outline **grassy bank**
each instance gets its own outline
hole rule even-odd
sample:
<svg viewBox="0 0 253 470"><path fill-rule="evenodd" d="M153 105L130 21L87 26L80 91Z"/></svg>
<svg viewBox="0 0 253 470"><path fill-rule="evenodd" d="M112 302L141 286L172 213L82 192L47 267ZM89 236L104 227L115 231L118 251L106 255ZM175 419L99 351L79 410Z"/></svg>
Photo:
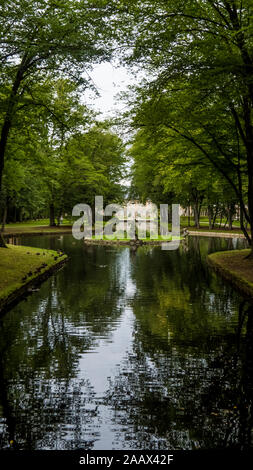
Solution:
<svg viewBox="0 0 253 470"><path fill-rule="evenodd" d="M17 300L31 288L48 277L53 271L66 261L67 256L59 252L28 247L8 245L8 249L4 248L0 248L0 311L2 311Z"/></svg>
<svg viewBox="0 0 253 470"><path fill-rule="evenodd" d="M27 236L31 235L70 234L72 233L72 228L73 220L68 219L64 219L63 223L59 226L51 227L49 225L49 219L42 219L34 221L27 221L20 223L7 224L5 227L5 231L3 234L8 243L8 237L18 237L23 234ZM234 227L231 231L227 228L216 226L212 229L209 229L205 218L201 217L201 224L199 229L192 226L188 228L188 218L184 217L181 217L181 230L187 228L191 235L216 236L227 237L227 238L239 236L243 238L245 237L239 227ZM159 242L163 241L160 235L157 240ZM171 224L169 224L169 230L171 230ZM106 223L104 220L103 227Z"/></svg>
<svg viewBox="0 0 253 470"><path fill-rule="evenodd" d="M206 226L202 226L201 224L200 228L192 227L187 227L188 231L191 232L199 232L208 233L229 234L234 235L236 236L237 234L241 235L245 236L240 228L234 228L231 230L223 228L225 227L218 228L218 227L211 229L210 229Z"/></svg>
<svg viewBox="0 0 253 470"><path fill-rule="evenodd" d="M233 250L235 251L230 251L214 253L208 256L208 263L219 273L226 279L228 280L237 288L242 292L252 297L253 295L253 259L247 259L247 256L250 252L250 250Z"/></svg>
<svg viewBox="0 0 253 470"><path fill-rule="evenodd" d="M7 224L5 227L5 233L20 232L30 232L31 230L40 231L56 232L64 230L71 230L73 223L76 218L67 218L62 221L60 226L49 227L49 219L30 220L21 222ZM200 229L198 229L194 226L194 222L192 216L190 227L188 224L188 217L181 216L181 228L187 228L192 231L197 230L214 232L237 233L242 233L239 221L234 221L233 228L229 230L228 226L224 227L224 224L216 223L213 229L209 229L208 219L204 217L200 217ZM107 222L105 220L101 225L105 226ZM171 231L171 223L169 223L169 228Z"/></svg>
<svg viewBox="0 0 253 470"><path fill-rule="evenodd" d="M49 218L45 218L47 219L26 220L21 222L9 223L4 226L7 228L9 228L21 226L49 226L50 222ZM74 220L70 219L72 218L66 219L66 218L61 221L61 225L59 226L66 225L72 225Z"/></svg>
<svg viewBox="0 0 253 470"><path fill-rule="evenodd" d="M46 226L32 225L27 225L15 224L8 226L5 227L5 231L2 233L5 239L12 236L18 236L23 234L28 235L36 235L59 234L63 234L72 233L72 226L65 225L53 227Z"/></svg>

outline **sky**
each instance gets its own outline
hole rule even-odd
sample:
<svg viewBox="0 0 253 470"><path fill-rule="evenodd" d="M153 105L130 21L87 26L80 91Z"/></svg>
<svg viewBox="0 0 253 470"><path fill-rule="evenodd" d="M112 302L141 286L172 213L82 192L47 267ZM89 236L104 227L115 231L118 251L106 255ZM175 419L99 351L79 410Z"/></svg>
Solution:
<svg viewBox="0 0 253 470"><path fill-rule="evenodd" d="M117 104L116 96L119 92L126 91L129 84L133 84L136 79L129 74L131 73L121 66L117 68L108 62L105 62L94 66L93 71L88 73L89 74L100 95L100 97L96 97L93 92L87 91L85 97L85 104L103 114L98 118L103 119L114 116L120 112L124 111L126 105L122 102Z"/></svg>
<svg viewBox="0 0 253 470"><path fill-rule="evenodd" d="M88 73L101 97L96 97L94 92L87 91L84 97L84 101L88 108L93 109L97 112L102 113L96 118L100 120L104 120L108 118L117 116L126 109L126 104L122 101L117 100L117 95L121 92L127 91L128 86L131 85L136 84L136 76L131 74L129 70L121 66L117 67L113 66L110 62L106 62L94 66L92 72ZM122 180L122 184L129 188L131 181L127 178ZM119 136L124 140L124 132L118 130ZM131 168L131 161L129 161L127 167Z"/></svg>

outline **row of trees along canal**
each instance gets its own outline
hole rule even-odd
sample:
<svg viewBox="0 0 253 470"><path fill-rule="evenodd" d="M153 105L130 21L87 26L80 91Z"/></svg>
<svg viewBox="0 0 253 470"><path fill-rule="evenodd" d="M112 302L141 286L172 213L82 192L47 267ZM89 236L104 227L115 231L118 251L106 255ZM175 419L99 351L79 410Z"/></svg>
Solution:
<svg viewBox="0 0 253 470"><path fill-rule="evenodd" d="M121 27L125 32L130 51L126 60L130 63L147 70L148 78L138 87L131 113L131 123L137 131L131 151L134 160L133 173L133 194L157 201L162 193L165 200L194 206L196 225L201 205L205 205L208 210L210 221L215 214L215 209L222 203L231 221L235 205L240 207L241 228L252 247L253 221L253 129L252 122L253 100L253 5L251 0L176 0L170 2L146 0L130 3L124 13ZM134 35L131 23L138 34ZM249 233L246 229L247 225L251 228Z"/></svg>
<svg viewBox="0 0 253 470"><path fill-rule="evenodd" d="M91 84L82 74L91 64L108 60L114 55L135 70L146 71L144 79L129 96L131 106L125 121L136 130L130 153L134 160L133 168L132 193L143 199L150 198L155 202L180 202L183 206L194 205L197 225L201 205L207 205L210 220L215 207L222 202L226 206L230 222L236 205L240 207L241 227L251 247L253 236L253 129L252 121L253 101L253 6L251 0L211 0L137 1L111 2L65 1L43 2L3 2L1 17L1 52L0 71L2 79L0 161L1 200L4 208L14 201L15 210L28 207L28 212L34 213L49 200L53 220L53 207L57 207L58 214L72 206L75 198L90 203L97 188L114 201L122 195L119 183L124 161L122 142L102 125L92 127L93 115L80 103L80 93ZM97 150L105 145L106 158Z"/></svg>
<svg viewBox="0 0 253 470"><path fill-rule="evenodd" d="M108 20L111 13L105 2L74 1L19 1L1 2L0 31L0 71L2 84L1 95L0 178L2 219L4 227L6 219L14 221L29 217L36 218L41 217L50 212L50 225L55 225L55 217L60 217L63 212L69 212L75 203L82 202L92 203L95 195L102 192L108 202L122 198L122 189L119 182L122 177L124 158L124 147L121 140L111 132L109 123L96 123L94 114L82 104L81 95L91 84L88 71L92 64L110 60L112 48L112 32Z"/></svg>

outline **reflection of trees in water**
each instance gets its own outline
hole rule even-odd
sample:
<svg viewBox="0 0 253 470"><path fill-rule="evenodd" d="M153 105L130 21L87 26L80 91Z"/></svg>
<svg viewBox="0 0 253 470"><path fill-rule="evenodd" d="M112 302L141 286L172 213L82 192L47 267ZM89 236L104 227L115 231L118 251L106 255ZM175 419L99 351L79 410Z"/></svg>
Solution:
<svg viewBox="0 0 253 470"><path fill-rule="evenodd" d="M20 322L12 323L19 318L11 313L12 318L9 322L7 315L2 321L2 333L0 374L1 388L0 397L6 424L2 438L2 446L6 446L11 439L19 446L31 449L36 448L36 443L40 442L42 447L53 448L65 447L64 441L66 437L64 434L68 435L69 446L77 445L81 439L80 420L91 418L85 411L86 405L92 400L94 394L88 380L84 381L76 381L75 377L80 351L90 348L93 342L91 337L85 334L79 337L73 335L71 330L62 310L54 310L51 305L57 301L52 280L49 285L48 298L40 302L37 309L37 316L23 316L20 308ZM57 304L62 302L59 298ZM86 445L84 440L81 445Z"/></svg>
<svg viewBox="0 0 253 470"><path fill-rule="evenodd" d="M5 448L10 440L14 440L19 447L28 449L39 448L92 448L93 442L98 438L100 418L98 407L94 401L95 393L88 380L79 380L77 377L80 354L97 346L100 336L109 338L112 331L112 325L120 316L122 311L118 301L121 290L116 273L111 272L114 262L116 271L118 260L106 257L100 252L96 256L93 249L90 255L71 260L74 264L69 271L66 269L43 285L39 293L20 304L1 320L0 365L0 403L2 407L2 436L0 446Z"/></svg>
<svg viewBox="0 0 253 470"><path fill-rule="evenodd" d="M62 305L65 315L71 319L71 322L85 324L94 335L99 336L111 335L111 327L112 323L117 321L123 311L118 301L124 292L125 284L121 283L118 276L121 260L121 254L116 251L109 252L103 247L82 247L75 245L71 246L67 245L66 250L70 255L69 265L62 271L61 276L57 276L57 291L61 297Z"/></svg>
<svg viewBox="0 0 253 470"><path fill-rule="evenodd" d="M39 237L28 237L23 241L26 245L39 246L42 248L61 249L69 255L69 261L62 271L56 277L56 282L54 288L61 300L65 318L69 318L71 323L76 324L85 322L95 335L110 335L110 327L111 323L117 320L122 312L119 303L119 299L124 292L125 285L119 278L119 274L125 249L120 250L112 248L109 250L102 246L85 246L82 242L78 242L70 235L57 237L53 236ZM47 293L47 284L43 284L41 291L46 299Z"/></svg>
<svg viewBox="0 0 253 470"><path fill-rule="evenodd" d="M141 322L142 330L154 336L148 347L157 347L162 340L167 344L168 336L175 338L176 343L182 342L200 348L207 353L212 346L212 342L216 340L217 335L228 334L228 329L233 334L233 322L237 321L237 307L238 297L229 286L223 284L208 268L204 260L207 253L207 244L193 237L190 252L178 252L164 253L159 249L146 250L139 249L130 273L138 291L135 296L130 302L136 317Z"/></svg>
<svg viewBox="0 0 253 470"><path fill-rule="evenodd" d="M89 406L93 399L93 393L88 381L64 380L42 380L32 376L23 383L6 382L6 389L1 394L6 393L6 405L4 409L6 424L1 441L1 448L7 447L10 440L14 440L16 447L23 449L59 449L91 448L99 433L98 428L93 421L99 419L97 409L90 413Z"/></svg>
<svg viewBox="0 0 253 470"><path fill-rule="evenodd" d="M149 251L139 249L132 267L132 276L137 288L135 297L130 301L136 318L135 336L133 353L127 357L116 378L111 382L107 398L109 403L115 410L115 422L126 431L118 435L117 447L124 446L126 442L133 448L177 448L184 449L238 445L247 446L246 438L241 436L246 428L239 404L242 396L240 383L244 375L243 370L246 363L241 350L237 346L238 313L237 309L238 297L229 286L224 286L214 274L208 269L204 260L207 253L217 248L217 242L208 247L206 242L193 237L190 251L176 252L165 255L156 249ZM245 325L241 325L241 336L248 335L252 329L248 323L246 330ZM243 400L243 409L247 410L249 399ZM220 249L225 249L225 241L221 242ZM246 357L252 358L252 354L247 352ZM250 316L250 309L245 313ZM246 342L242 338L241 345Z"/></svg>
<svg viewBox="0 0 253 470"><path fill-rule="evenodd" d="M242 363L242 369L240 382L239 397L239 415L240 419L239 434L239 443L241 448L253 446L253 305L247 306L246 304L246 310L242 310L241 316L242 322L247 321L245 341L242 345L243 354ZM239 349L240 347L240 341L239 343Z"/></svg>
<svg viewBox="0 0 253 470"><path fill-rule="evenodd" d="M246 447L251 445L252 413L252 315L247 304L242 309L238 328L236 305L237 300L231 289L219 282L202 261L209 250L217 249L217 245L211 247L196 238L188 252L163 253L158 249L140 248L132 257L131 280L136 289L126 298L136 317L133 348L119 367L118 374L112 379L103 404L112 407L112 426L119 430L114 445L119 448L188 448L238 445ZM82 248L68 236L59 246L71 256L69 264L57 275L44 284L38 293L11 311L1 320L0 365L0 401L4 418L1 446L5 447L9 439L14 439L21 448L92 448L94 441L100 437L102 413L89 380L77 378L80 354L96 347L101 336L109 341L124 307L126 280L121 273L128 260L128 249ZM55 241L51 248L59 248Z"/></svg>
<svg viewBox="0 0 253 470"><path fill-rule="evenodd" d="M149 342L145 332L141 331L141 324L136 323L137 330L133 352L126 357L117 376L111 381L107 396L107 403L115 410L114 421L122 430L118 435L116 445L123 448L126 444L135 449L154 448L188 449L199 448L232 447L246 448L252 446L253 414L252 406L253 394L253 307L247 304L245 314L246 330L240 341L239 350L235 335L221 338L207 354L188 354L183 345L178 345L161 343L148 355L146 346Z"/></svg>

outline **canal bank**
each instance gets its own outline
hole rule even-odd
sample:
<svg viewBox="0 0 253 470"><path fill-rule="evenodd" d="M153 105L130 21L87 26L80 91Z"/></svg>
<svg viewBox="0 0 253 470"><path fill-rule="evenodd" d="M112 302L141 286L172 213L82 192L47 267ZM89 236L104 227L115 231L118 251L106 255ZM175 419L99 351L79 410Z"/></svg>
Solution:
<svg viewBox="0 0 253 470"><path fill-rule="evenodd" d="M232 285L242 292L248 296L253 297L253 260L246 257L250 254L250 250L238 250L214 253L207 256L208 264L214 268L216 272L223 276L226 280L230 281Z"/></svg>
<svg viewBox="0 0 253 470"><path fill-rule="evenodd" d="M46 235L55 235L72 234L72 226L70 225L57 226L53 227L47 226L27 226L23 225L23 226L17 224L16 226L12 227L6 227L4 232L1 233L6 241L10 238L14 237L18 237L21 235L30 236L41 235L39 236Z"/></svg>
<svg viewBox="0 0 253 470"><path fill-rule="evenodd" d="M219 237L224 238L237 238L246 239L243 233L236 232L232 232L212 231L205 230L205 231L202 230L200 231L196 229L197 230L188 230L187 228L187 231L188 235L193 236L216 237L215 238Z"/></svg>
<svg viewBox="0 0 253 470"><path fill-rule="evenodd" d="M38 248L8 245L8 248L0 248L0 314L7 310L24 296L33 291L36 287L50 276L54 272L60 268L67 260L67 256L60 251L46 250Z"/></svg>

